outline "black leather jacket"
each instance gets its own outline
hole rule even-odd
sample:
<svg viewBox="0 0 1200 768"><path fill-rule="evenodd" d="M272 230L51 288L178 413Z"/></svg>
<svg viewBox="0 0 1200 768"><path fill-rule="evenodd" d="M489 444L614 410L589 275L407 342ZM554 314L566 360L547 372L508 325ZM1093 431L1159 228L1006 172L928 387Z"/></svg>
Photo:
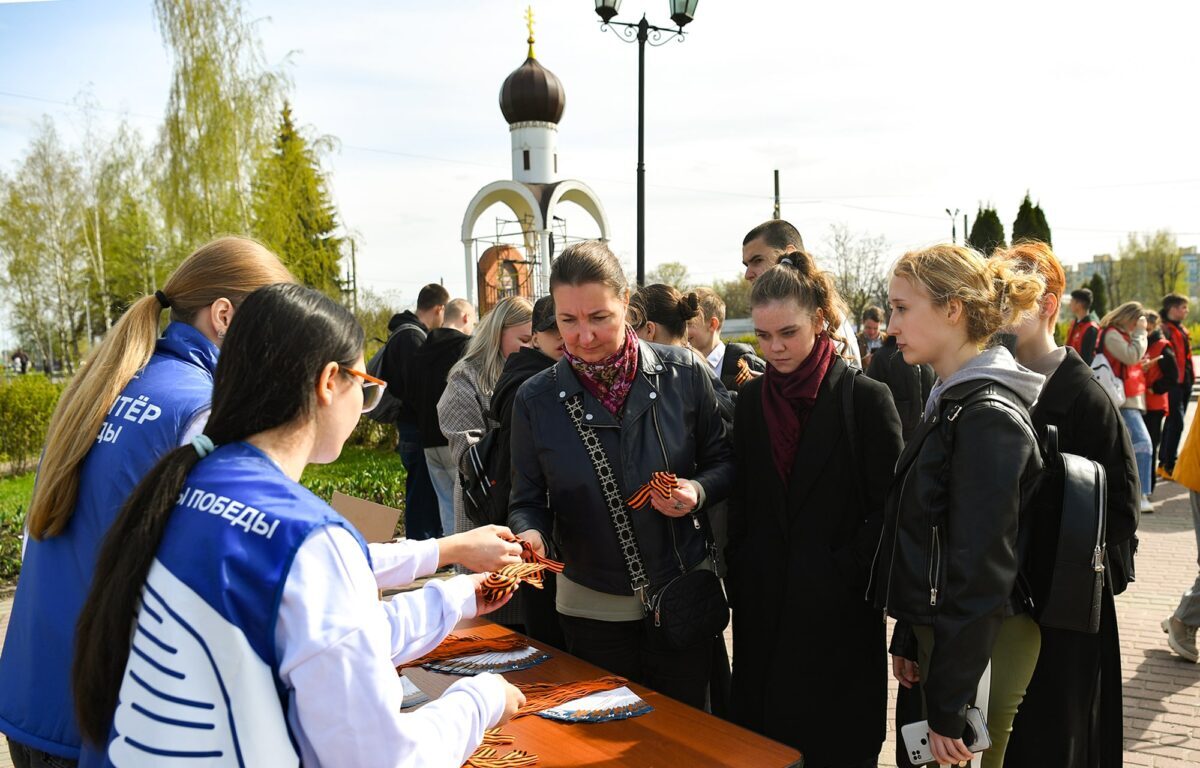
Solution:
<svg viewBox="0 0 1200 768"><path fill-rule="evenodd" d="M727 498L733 477L732 449L715 400L711 373L690 349L639 342L639 370L619 420L585 390L565 359L527 381L516 394L511 427L512 483L508 524L515 533L537 529L549 544L552 530L555 549L566 565L565 576L578 584L610 594L629 595L633 593L614 528L592 464L566 409L566 400L581 395L588 424L596 428L624 498L628 498L657 471L667 470L702 486L701 508ZM693 514L669 519L649 505L630 513L650 584L658 586L702 562L707 555L705 539Z"/></svg>
<svg viewBox="0 0 1200 768"><path fill-rule="evenodd" d="M955 736L963 731L965 708L973 700L977 684L989 660L1002 620L1022 609L1017 577L1028 542L1029 522L1021 520L1036 489L1042 463L1026 406L1014 392L991 380L975 380L952 387L941 396L937 411L920 425L900 457L885 509L884 528L875 558L867 594L877 606L903 622L934 627L934 650L929 669L921 670L931 726L938 733Z"/></svg>

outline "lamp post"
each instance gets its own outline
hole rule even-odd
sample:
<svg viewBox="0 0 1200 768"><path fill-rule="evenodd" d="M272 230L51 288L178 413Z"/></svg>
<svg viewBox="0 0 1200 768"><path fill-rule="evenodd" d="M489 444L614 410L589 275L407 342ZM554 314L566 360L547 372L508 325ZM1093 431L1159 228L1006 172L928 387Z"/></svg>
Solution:
<svg viewBox="0 0 1200 768"><path fill-rule="evenodd" d="M952 244L956 244L956 225L957 217L960 211L959 209L954 209L953 213L948 207L944 210L951 219L952 227ZM964 228L964 243L966 236L966 232Z"/></svg>
<svg viewBox="0 0 1200 768"><path fill-rule="evenodd" d="M626 42L637 42L639 50L638 77L638 157L636 178L637 194L637 284L639 288L645 284L645 187L644 154L644 56L646 43L657 47L673 39L684 40L683 27L693 20L698 0L670 0L671 20L677 25L675 30L650 25L644 15L638 23L614 22L622 0L595 0L595 9L601 20L601 29L611 29L618 38Z"/></svg>

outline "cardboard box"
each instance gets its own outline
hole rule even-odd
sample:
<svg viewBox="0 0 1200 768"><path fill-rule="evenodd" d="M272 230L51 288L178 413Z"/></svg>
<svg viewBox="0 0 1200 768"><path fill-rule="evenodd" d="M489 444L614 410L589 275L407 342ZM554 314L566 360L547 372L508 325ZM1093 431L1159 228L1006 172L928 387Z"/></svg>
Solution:
<svg viewBox="0 0 1200 768"><path fill-rule="evenodd" d="M395 536L396 525L401 514L401 510L334 491L331 501L331 506L354 526L368 543L380 543L392 541Z"/></svg>

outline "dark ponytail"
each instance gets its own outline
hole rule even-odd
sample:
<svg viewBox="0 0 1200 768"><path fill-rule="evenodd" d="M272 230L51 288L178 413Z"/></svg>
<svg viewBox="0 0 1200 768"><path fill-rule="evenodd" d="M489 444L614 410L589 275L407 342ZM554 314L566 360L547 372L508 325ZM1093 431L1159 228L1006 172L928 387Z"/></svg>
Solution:
<svg viewBox="0 0 1200 768"><path fill-rule="evenodd" d="M686 337L687 322L701 314L699 297L694 291L684 295L674 287L663 284L656 284L642 287L631 297L629 310L630 324L637 328L649 321L663 327L676 340Z"/></svg>
<svg viewBox="0 0 1200 768"><path fill-rule="evenodd" d="M319 292L296 285L273 285L254 292L239 306L224 343L214 379L212 410L204 432L217 446L236 441L285 425L312 414L316 378L329 362L351 367L362 353L364 335L352 314ZM91 587L77 626L72 681L80 729L85 739L98 746L107 741L129 653L131 631L139 609L141 593L174 507L188 475L200 457L191 444L171 451L145 476L122 507L101 548Z"/></svg>

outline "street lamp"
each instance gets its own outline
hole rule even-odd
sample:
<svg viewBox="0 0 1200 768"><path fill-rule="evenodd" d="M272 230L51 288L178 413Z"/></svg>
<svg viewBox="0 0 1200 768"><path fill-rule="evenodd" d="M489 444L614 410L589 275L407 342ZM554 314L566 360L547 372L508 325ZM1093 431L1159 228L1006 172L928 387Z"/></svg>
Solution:
<svg viewBox="0 0 1200 768"><path fill-rule="evenodd" d="M960 211L957 207L952 213L948 207L944 210L951 219L952 227L952 244L956 244L956 225L957 217ZM966 237L966 232L964 228L964 242Z"/></svg>
<svg viewBox="0 0 1200 768"><path fill-rule="evenodd" d="M601 20L601 29L611 29L618 38L626 42L637 42L639 50L638 81L638 140L637 187L637 286L642 287L645 281L645 210L644 137L644 54L647 41L653 46L660 46L673 39L684 40L683 27L693 20L699 0L670 0L671 20L677 25L675 30L650 25L644 15L638 23L613 22L618 13L621 0L596 0L595 9Z"/></svg>

